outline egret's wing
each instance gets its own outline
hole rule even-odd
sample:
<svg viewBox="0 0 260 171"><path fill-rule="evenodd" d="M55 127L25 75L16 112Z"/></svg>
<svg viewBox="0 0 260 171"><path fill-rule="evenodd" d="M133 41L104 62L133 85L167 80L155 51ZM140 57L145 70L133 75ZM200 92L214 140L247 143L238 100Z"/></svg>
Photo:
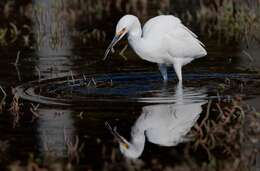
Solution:
<svg viewBox="0 0 260 171"><path fill-rule="evenodd" d="M174 136L181 137L187 134L187 133L196 122L198 119L202 111L202 107L201 106L205 103L203 102L204 103L199 103L187 104L181 105L176 108L176 113L174 119L171 121L173 122L171 126L170 127L171 132L172 130L173 136Z"/></svg>
<svg viewBox="0 0 260 171"><path fill-rule="evenodd" d="M162 46L166 47L167 51L168 52L170 56L178 58L178 57L197 58L205 56L207 53L205 49L203 47L204 45L197 39L192 35L185 29L183 27L179 27L173 31L166 34L162 42L165 44Z"/></svg>
<svg viewBox="0 0 260 171"><path fill-rule="evenodd" d="M195 38L198 38L198 36L185 26L182 24L182 28L184 29Z"/></svg>
<svg viewBox="0 0 260 171"><path fill-rule="evenodd" d="M143 37L149 40L149 39L154 40L160 41L164 44L163 47L167 47L167 53L174 57L185 57L198 58L206 55L206 51L203 47L203 43L198 40L198 36L195 34L185 26L182 24L180 19L171 15L163 15L161 16L155 17L147 21L143 28Z"/></svg>
<svg viewBox="0 0 260 171"><path fill-rule="evenodd" d="M149 37L153 37L158 35L162 35L158 33L163 33L168 32L175 29L181 24L181 20L178 18L171 15L162 15L152 18L145 23L143 27L143 34L142 36L146 38ZM155 34L156 33L158 34Z"/></svg>
<svg viewBox="0 0 260 171"><path fill-rule="evenodd" d="M195 104L171 105L159 105L149 106L148 110L151 110L150 114L149 119L149 126L147 122L146 133L145 131L146 135L149 141L153 143L165 146L172 146L184 141L185 137L192 127L196 122L202 110L201 105L204 103L193 103ZM156 112L152 114L151 112Z"/></svg>
<svg viewBox="0 0 260 171"><path fill-rule="evenodd" d="M147 37L151 36L153 37L158 35L159 36L163 35L163 34L168 33L174 33L174 30L176 30L180 28L183 29L183 34L185 34L185 36L191 36L195 38L199 37L185 26L182 23L180 19L172 15L162 15L160 16L154 17L147 21L143 27L143 37ZM164 33L162 34L160 33ZM155 34L156 33L158 34Z"/></svg>

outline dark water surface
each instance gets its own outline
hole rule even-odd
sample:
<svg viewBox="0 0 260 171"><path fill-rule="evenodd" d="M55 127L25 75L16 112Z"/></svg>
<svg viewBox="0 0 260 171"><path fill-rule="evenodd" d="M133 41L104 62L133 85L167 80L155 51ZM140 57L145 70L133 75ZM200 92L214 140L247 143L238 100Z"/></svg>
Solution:
<svg viewBox="0 0 260 171"><path fill-rule="evenodd" d="M140 158L148 162L155 157L165 164L174 165L173 160L180 163L181 157L177 154L183 154L176 145L184 141L182 136L193 126L205 109L209 100L221 98L229 98L238 93L245 97L247 102L259 110L259 98L260 78L258 74L247 70L245 57L241 57L241 46L234 43L225 44L209 38L196 27L190 29L197 32L201 40L205 43L208 54L205 58L199 59L184 67L183 72L183 85L178 84L175 74L171 68L169 83L163 83L156 65L143 61L136 56L129 47L126 54L129 60L125 60L118 55L113 55L110 61L102 61L104 51L112 36L116 21L124 11L104 16L100 19L93 19L95 24L106 32L107 36L104 42L89 39L84 46L75 39L71 38L71 29L65 19L63 27L55 25L56 20L51 11L47 10L52 1L34 1L33 5L43 4L45 10L42 14L38 13L39 22L44 22L44 24L32 25L34 34L41 32L45 32L44 38L38 48L21 50L18 67L13 65L18 51L17 47L1 48L0 73L0 83L7 91L11 98L10 87L16 87L17 92L24 103L24 118L13 129L13 119L9 112L0 115L0 140L8 140L10 147L6 155L6 163L17 160L27 161L30 153L41 159L51 152L60 160L66 159L67 153L66 137L73 139L78 135L80 143L84 143L84 147L80 154L79 167L86 168L87 165L99 169L103 168L110 153L119 153L118 146L111 134L105 126L106 121L117 128L118 132L128 139L132 128L141 126L149 128L152 124L157 130L148 131L142 127L146 132L146 143ZM217 86L230 80L245 86L241 90L237 89L229 90L225 96L217 97ZM49 40L52 35L52 30L57 30L61 35L60 42L66 42L54 48ZM28 115L30 103L40 105L37 111L39 117L32 121ZM148 12L143 20L156 15L158 8L153 6L149 6ZM165 125L171 126L178 130L172 136L165 131ZM94 26L90 24L81 26L89 29ZM46 19L40 19L43 14ZM171 118L177 116L172 122Z"/></svg>

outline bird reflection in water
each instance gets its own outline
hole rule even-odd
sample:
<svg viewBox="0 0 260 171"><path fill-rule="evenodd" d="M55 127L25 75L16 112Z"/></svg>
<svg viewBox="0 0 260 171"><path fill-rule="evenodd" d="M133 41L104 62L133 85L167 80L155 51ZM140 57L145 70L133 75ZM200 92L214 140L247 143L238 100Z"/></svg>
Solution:
<svg viewBox="0 0 260 171"><path fill-rule="evenodd" d="M146 139L150 142L162 146L175 146L180 143L189 140L186 135L191 129L198 119L202 110L202 105L206 103L206 95L205 91L201 89L189 88L183 88L181 83L179 83L176 88L174 96L171 98L175 99L175 103L167 104L160 104L144 106L141 114L134 124L131 129L131 140L129 141L122 136L114 129L107 123L106 124L107 127L114 136L118 142L121 153L125 156L129 158L136 158L140 157L144 149Z"/></svg>

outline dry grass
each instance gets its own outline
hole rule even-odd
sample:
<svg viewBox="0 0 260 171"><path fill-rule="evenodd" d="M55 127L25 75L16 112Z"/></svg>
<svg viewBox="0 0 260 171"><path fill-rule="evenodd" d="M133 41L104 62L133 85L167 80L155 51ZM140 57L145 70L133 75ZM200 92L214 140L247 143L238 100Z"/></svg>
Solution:
<svg viewBox="0 0 260 171"><path fill-rule="evenodd" d="M206 113L199 123L197 123L189 134L190 137L193 137L193 141L187 144L185 148L185 155L191 165L198 167L196 163L193 161L190 153L199 153L199 155L206 156L208 162L204 162L201 170L250 170L250 168L254 166L254 162L260 151L255 148L259 143L259 139L256 138L260 131L260 118L255 110L244 102L241 96L237 95L233 98L221 99L214 101L209 101L207 108ZM232 80L228 80L223 85L218 95L223 95L226 89L231 89L233 84Z"/></svg>
<svg viewBox="0 0 260 171"><path fill-rule="evenodd" d="M13 88L12 87L12 92L13 96L12 101L10 105L9 111L13 116L13 126L14 128L19 125L20 120L23 114L20 110L20 106L23 104L19 102L19 98L20 98L18 94L17 94L15 89Z"/></svg>
<svg viewBox="0 0 260 171"><path fill-rule="evenodd" d="M201 0L201 4L200 9L196 11L196 19L193 17L191 17L191 20L197 20L200 24L202 32L209 34L207 35L212 35L217 33L222 39L231 40L235 39L238 40L243 40L246 42L253 40L255 40L260 43L259 31L260 22L259 17L260 19L260 2L257 0L248 1L234 0L215 0L209 3L203 0Z"/></svg>

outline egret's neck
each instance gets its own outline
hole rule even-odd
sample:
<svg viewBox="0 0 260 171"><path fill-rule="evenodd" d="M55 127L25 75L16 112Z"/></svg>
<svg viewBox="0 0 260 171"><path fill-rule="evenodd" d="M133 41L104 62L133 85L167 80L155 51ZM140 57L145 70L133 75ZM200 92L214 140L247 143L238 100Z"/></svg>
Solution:
<svg viewBox="0 0 260 171"><path fill-rule="evenodd" d="M132 128L131 135L131 144L140 150L143 151L144 146L145 142L145 130L136 128Z"/></svg>
<svg viewBox="0 0 260 171"><path fill-rule="evenodd" d="M128 32L128 40L131 40L140 39L142 35L142 30L140 22L137 18L132 24Z"/></svg>
<svg viewBox="0 0 260 171"><path fill-rule="evenodd" d="M131 140L129 143L129 148L126 150L122 150L121 148L121 152L127 157L132 158L136 158L140 157L144 149L145 143L145 135L143 130L138 130L137 132L133 131L135 132L132 131Z"/></svg>
<svg viewBox="0 0 260 171"><path fill-rule="evenodd" d="M132 25L129 31L128 32L128 41L131 46L134 50L134 51L138 53L138 51L142 49L143 45L144 45L142 35L142 30L141 25L139 21L140 20L136 20Z"/></svg>
<svg viewBox="0 0 260 171"><path fill-rule="evenodd" d="M155 47L152 41L147 41L146 37L143 36L141 25L139 21L137 20L133 25L129 31L128 34L128 41L133 50L135 51L138 56L144 60L146 60L152 62L156 62L156 60L152 59L151 56L151 49Z"/></svg>

